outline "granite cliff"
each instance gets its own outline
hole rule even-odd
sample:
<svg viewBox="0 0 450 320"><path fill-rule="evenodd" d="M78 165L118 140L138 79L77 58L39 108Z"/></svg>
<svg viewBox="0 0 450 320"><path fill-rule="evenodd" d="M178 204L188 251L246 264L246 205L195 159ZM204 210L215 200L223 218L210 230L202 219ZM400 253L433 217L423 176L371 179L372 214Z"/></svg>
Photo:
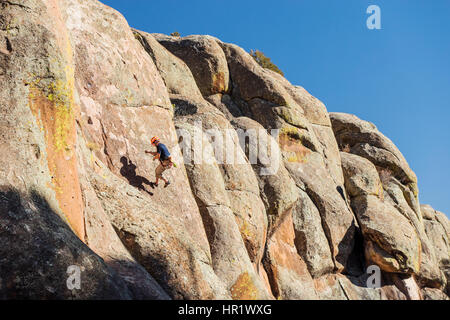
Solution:
<svg viewBox="0 0 450 320"><path fill-rule="evenodd" d="M207 35L179 37L148 33L130 28L121 14L95 0L0 0L0 241L0 299L444 299L448 299L450 280L450 222L444 214L420 203L416 176L397 147L371 123L345 113L328 113L324 103L273 71L262 68L244 49ZM172 183L168 188L151 188L156 164L146 153L152 136L159 136L168 147L177 166L166 173ZM81 289L66 287L69 266L78 266L81 271Z"/></svg>

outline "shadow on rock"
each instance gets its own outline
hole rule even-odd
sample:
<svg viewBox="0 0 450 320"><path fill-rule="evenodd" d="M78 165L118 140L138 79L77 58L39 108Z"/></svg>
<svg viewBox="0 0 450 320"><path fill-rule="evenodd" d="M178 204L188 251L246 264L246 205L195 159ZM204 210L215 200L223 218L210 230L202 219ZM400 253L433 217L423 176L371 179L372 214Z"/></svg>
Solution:
<svg viewBox="0 0 450 320"><path fill-rule="evenodd" d="M153 193L146 190L144 184L146 184L153 188L154 188L154 183L149 181L147 178L137 175L136 169L137 169L136 165L130 160L126 157L122 156L120 160L122 164L122 168L120 170L120 174L127 179L130 185L139 189L140 190L144 191L153 197Z"/></svg>
<svg viewBox="0 0 450 320"><path fill-rule="evenodd" d="M345 196L343 188L341 186L337 186L336 189L341 196L344 201L348 201L347 200Z"/></svg>
<svg viewBox="0 0 450 320"><path fill-rule="evenodd" d="M98 256L81 241L61 218L51 207L43 197L36 192L29 194L23 194L8 186L0 186L0 252L0 299L132 299L133 295L130 291L127 283ZM80 288L70 280L72 268L78 268L80 277ZM75 285L71 287L69 282Z"/></svg>

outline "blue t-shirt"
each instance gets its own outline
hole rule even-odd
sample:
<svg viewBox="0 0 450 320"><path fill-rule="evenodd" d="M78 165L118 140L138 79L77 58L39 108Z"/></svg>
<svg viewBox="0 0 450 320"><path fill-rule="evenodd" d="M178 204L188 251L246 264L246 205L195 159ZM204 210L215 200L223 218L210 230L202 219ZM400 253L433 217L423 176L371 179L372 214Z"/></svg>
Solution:
<svg viewBox="0 0 450 320"><path fill-rule="evenodd" d="M156 146L157 150L157 153L160 154L160 160L162 161L167 160L170 156L170 154L167 148L164 144L160 143Z"/></svg>

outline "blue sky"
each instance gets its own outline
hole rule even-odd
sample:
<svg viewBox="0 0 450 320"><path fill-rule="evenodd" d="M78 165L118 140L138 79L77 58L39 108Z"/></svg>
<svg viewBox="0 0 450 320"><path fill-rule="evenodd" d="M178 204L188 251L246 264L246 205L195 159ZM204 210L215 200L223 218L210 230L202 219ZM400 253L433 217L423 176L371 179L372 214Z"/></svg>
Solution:
<svg viewBox="0 0 450 320"><path fill-rule="evenodd" d="M422 0L318 0L238 1L192 0L186 1L164 0L104 0L102 2L120 11L132 27L149 32L169 33L178 31L182 36L192 34L208 34L218 37L223 41L237 44L247 50L260 49L285 73L286 78L294 84L301 85L312 94L324 102L330 112L347 112L372 122L396 144L418 176L421 203L429 203L436 209L450 214L449 186L450 180L450 125L450 0ZM381 8L381 30L369 30L366 26L366 9L371 3Z"/></svg>

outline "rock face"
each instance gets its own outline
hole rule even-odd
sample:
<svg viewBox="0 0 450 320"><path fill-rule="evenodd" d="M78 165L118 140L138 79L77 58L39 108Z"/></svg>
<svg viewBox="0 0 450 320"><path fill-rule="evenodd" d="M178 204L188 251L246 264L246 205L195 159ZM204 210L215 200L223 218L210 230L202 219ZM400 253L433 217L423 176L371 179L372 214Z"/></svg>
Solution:
<svg viewBox="0 0 450 320"><path fill-rule="evenodd" d="M0 0L0 73L0 152L0 239L0 299L23 298L52 299L448 299L450 279L450 224L445 215L418 201L417 178L398 149L374 125L347 114L328 113L325 106L302 87L295 86L280 75L259 66L245 50L210 36L174 37L131 29L120 13L94 0L24 0L19 4ZM172 181L168 188L153 186L156 163L143 151L152 149L149 139L156 135L167 145L177 166L163 173ZM72 267L80 269L80 289L69 285Z"/></svg>

